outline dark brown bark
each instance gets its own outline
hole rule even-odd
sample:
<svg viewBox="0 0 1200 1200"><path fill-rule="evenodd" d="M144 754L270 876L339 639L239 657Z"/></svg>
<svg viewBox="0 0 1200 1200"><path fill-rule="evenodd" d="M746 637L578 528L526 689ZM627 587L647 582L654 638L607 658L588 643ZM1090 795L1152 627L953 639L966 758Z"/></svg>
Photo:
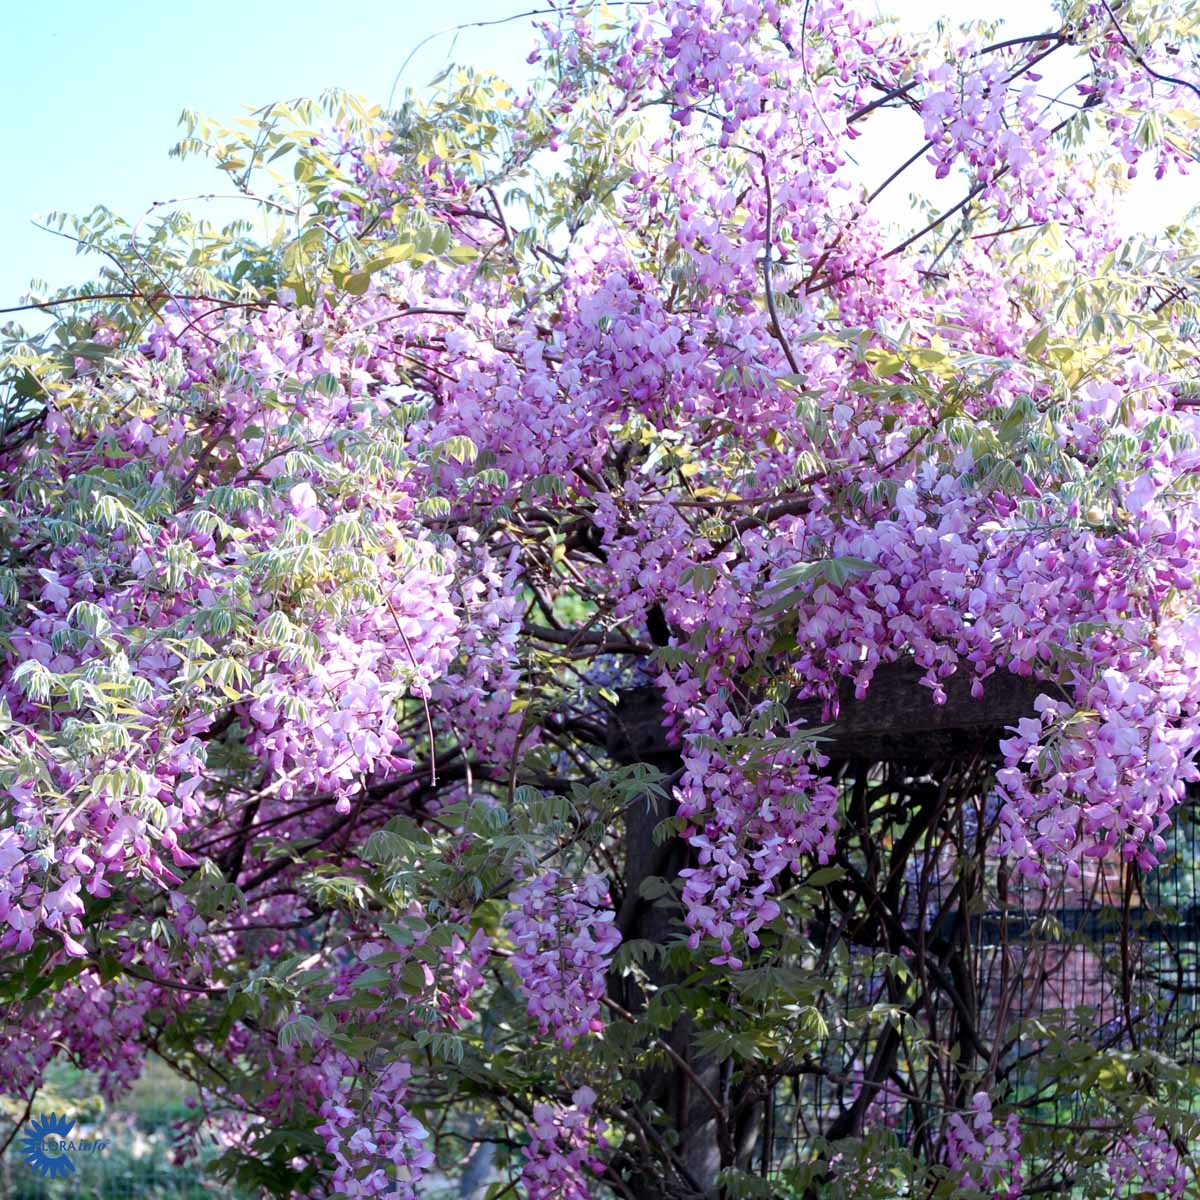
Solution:
<svg viewBox="0 0 1200 1200"><path fill-rule="evenodd" d="M660 1109L676 1139L674 1149L680 1176L668 1184L657 1170L646 1170L646 1164L630 1164L624 1173L626 1186L637 1200L662 1200L666 1197L701 1197L715 1194L714 1181L723 1164L716 1112L689 1075L700 1081L712 1096L720 1096L722 1064L713 1056L701 1054L694 1043L692 1020L685 1014L664 1037L689 1070L673 1063L641 1072L637 1080L641 1094L640 1109L647 1117L654 1108ZM673 809L669 801L648 796L645 804L634 805L625 817L626 866L623 893L625 898L617 919L626 940L645 939L660 945L679 935L675 914L665 906L646 901L640 897L641 882L650 877L674 878L688 862L688 847L677 837L656 846L652 831ZM635 1015L645 1009L646 999L635 982L613 976L609 981L609 996ZM656 959L645 965L652 986L661 987L676 982ZM668 750L649 760L666 771L678 765L678 755Z"/></svg>

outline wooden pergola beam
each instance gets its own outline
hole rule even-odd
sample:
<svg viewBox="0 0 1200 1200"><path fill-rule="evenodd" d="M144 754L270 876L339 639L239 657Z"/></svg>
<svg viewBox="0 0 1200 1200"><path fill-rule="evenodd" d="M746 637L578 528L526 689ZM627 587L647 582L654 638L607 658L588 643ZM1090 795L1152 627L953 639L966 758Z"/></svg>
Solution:
<svg viewBox="0 0 1200 1200"><path fill-rule="evenodd" d="M919 683L924 670L910 661L879 665L864 698L855 700L853 681L843 678L839 689L840 709L838 717L824 733L823 751L833 759L929 764L976 752L995 753L998 742L1019 719L1035 715L1034 702L1039 693L1057 694L1054 685L1006 671L993 674L983 681L983 695L977 699L971 695L972 672L965 666L943 681L945 704L935 703L931 689ZM659 690L653 686L619 691L619 703L609 712L608 751L619 763L648 762L663 765L678 761L678 749L669 745L663 727ZM792 715L814 726L821 724L821 704L815 700L790 705Z"/></svg>

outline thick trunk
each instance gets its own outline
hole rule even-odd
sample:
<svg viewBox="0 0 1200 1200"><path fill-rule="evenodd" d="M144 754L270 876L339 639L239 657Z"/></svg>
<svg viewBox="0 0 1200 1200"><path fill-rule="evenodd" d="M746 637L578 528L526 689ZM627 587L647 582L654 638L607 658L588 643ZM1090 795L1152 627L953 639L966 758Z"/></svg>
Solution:
<svg viewBox="0 0 1200 1200"><path fill-rule="evenodd" d="M692 1018L685 1013L663 1037L676 1056L670 1063L642 1072L637 1081L641 1092L640 1110L647 1119L654 1109L661 1110L668 1135L674 1139L675 1177L667 1184L660 1174L635 1169L626 1174L627 1189L638 1200L665 1200L669 1197L716 1197L718 1174L722 1167L753 1145L753 1131L746 1128L754 1114L745 1113L737 1130L731 1116L742 1097L740 1090L728 1085L732 1064L696 1048ZM675 837L658 846L653 842L653 829L672 812L671 802L649 797L645 805L637 805L626 817L627 858L624 884L626 900L618 917L626 940L645 939L662 946L680 934L676 916L666 907L639 898L641 882L652 876L674 878L687 863L687 846ZM632 1014L643 1010L647 999L634 981L612 977L608 995ZM652 989L679 981L656 958L645 965Z"/></svg>

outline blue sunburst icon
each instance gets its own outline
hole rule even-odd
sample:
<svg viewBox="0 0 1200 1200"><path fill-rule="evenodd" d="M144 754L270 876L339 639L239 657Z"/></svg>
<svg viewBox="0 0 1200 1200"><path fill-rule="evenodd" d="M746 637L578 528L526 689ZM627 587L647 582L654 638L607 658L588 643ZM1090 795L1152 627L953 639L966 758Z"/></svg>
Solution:
<svg viewBox="0 0 1200 1200"><path fill-rule="evenodd" d="M26 1132L21 1135L22 1150L25 1160L36 1173L53 1178L64 1177L74 1172L75 1166L65 1151L59 1148L55 1143L66 1138L75 1122L60 1114L53 1113L31 1119ZM44 1143L48 1137L52 1140L49 1146Z"/></svg>

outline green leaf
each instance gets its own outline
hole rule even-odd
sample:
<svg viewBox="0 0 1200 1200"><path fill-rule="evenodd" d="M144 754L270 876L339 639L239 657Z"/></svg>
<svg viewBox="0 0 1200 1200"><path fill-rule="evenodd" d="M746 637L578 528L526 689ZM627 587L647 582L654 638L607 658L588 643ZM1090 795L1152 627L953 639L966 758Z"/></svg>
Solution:
<svg viewBox="0 0 1200 1200"><path fill-rule="evenodd" d="M318 1029L316 1021L310 1016L300 1014L290 1019L279 1029L278 1040L280 1047L285 1049L299 1042L306 1044L313 1044L316 1040Z"/></svg>
<svg viewBox="0 0 1200 1200"><path fill-rule="evenodd" d="M641 898L650 901L659 899L672 893L671 884L666 880L658 876L648 876L641 881L638 891Z"/></svg>
<svg viewBox="0 0 1200 1200"><path fill-rule="evenodd" d="M379 257L387 264L397 263L411 258L416 248L414 242L402 242L392 244L384 248Z"/></svg>
<svg viewBox="0 0 1200 1200"><path fill-rule="evenodd" d="M872 572L878 569L876 564L850 555L816 562L796 564L779 572L766 592L768 596L779 597L761 609L767 615L773 615L794 609L812 591L814 586L823 582L835 587L842 587L854 575Z"/></svg>
<svg viewBox="0 0 1200 1200"><path fill-rule="evenodd" d="M804 881L806 886L817 888L823 887L844 877L846 872L843 868L834 866L820 868L812 872Z"/></svg>
<svg viewBox="0 0 1200 1200"><path fill-rule="evenodd" d="M408 994L417 994L423 992L428 985L425 965L419 962L413 962L401 970L399 978L402 987Z"/></svg>
<svg viewBox="0 0 1200 1200"><path fill-rule="evenodd" d="M45 975L36 977L26 990L25 997L27 1001L32 999L51 988L55 988L82 972L89 962L84 958L73 958L69 961L58 965Z"/></svg>

